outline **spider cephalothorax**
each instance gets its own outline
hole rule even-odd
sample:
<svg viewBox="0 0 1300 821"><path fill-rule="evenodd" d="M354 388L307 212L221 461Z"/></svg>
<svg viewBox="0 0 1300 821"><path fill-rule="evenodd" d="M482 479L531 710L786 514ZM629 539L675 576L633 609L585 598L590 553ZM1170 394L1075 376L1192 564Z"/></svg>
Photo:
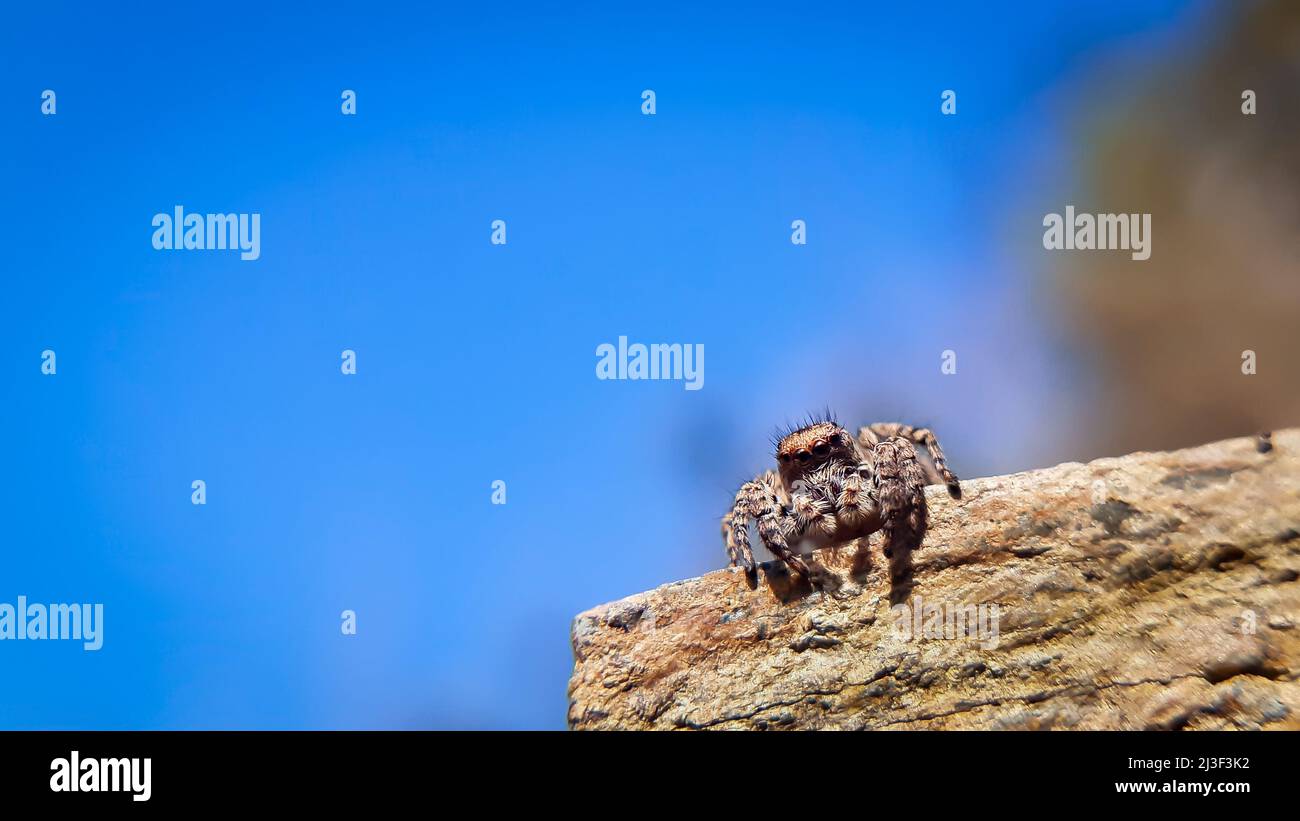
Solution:
<svg viewBox="0 0 1300 821"><path fill-rule="evenodd" d="M852 437L835 422L826 421L814 423L790 432L781 438L777 444L776 456L782 476L794 481L807 472L829 461L858 462L859 452Z"/></svg>
<svg viewBox="0 0 1300 821"><path fill-rule="evenodd" d="M953 499L961 496L959 481L947 468L941 448L931 431L894 423L879 423L860 429L856 438L833 420L815 420L780 437L776 444L777 471L769 471L740 487L730 512L723 517L722 529L730 561L751 573L756 569L748 535L749 522L753 521L765 546L795 572L808 579L812 573L797 548L807 541L813 548L843 544L881 530L887 557L919 547L927 529L928 514L924 492L927 475L937 483L944 483ZM917 459L915 444L923 444L929 452L931 465Z"/></svg>

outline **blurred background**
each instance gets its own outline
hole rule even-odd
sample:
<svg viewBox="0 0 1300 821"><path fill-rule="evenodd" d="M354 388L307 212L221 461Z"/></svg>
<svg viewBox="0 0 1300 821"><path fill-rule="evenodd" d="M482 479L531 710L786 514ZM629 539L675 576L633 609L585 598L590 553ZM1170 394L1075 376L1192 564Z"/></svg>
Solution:
<svg viewBox="0 0 1300 821"><path fill-rule="evenodd" d="M296 14L254 4L192 9L166 4L93 12L59 3L13 7L0 38L0 125L5 298L0 309L5 545L0 601L103 602L105 648L90 654L73 642L0 642L0 728L563 728L572 616L586 608L725 565L717 523L739 484L767 466L775 427L828 405L846 425L893 419L934 427L957 474L969 478L1145 449L1173 448L1300 422L1300 152L1300 4L1118 0L1087 4L738 6L587 4L548 14L513 5L314 7ZM153 251L151 218L174 208L262 214L262 255ZM1043 250L1043 218L1070 205L1081 212L1152 213L1152 257ZM704 386L595 379L595 348L618 339L705 345ZM357 351L358 375L339 374L341 350ZM488 242L493 219L508 221L508 245ZM340 115L341 90L357 91L357 116ZM40 115L41 90L57 91L57 115ZM793 219L807 221L807 246L789 242ZM58 375L39 372L45 348L57 351ZM207 505L190 504L192 480L207 482ZM342 610L357 612L357 635L340 634ZM492 481L507 482L507 505L491 505ZM1242 90L1256 91L1258 114L1241 114ZM657 92L656 115L641 114L642 90ZM1241 374L1244 349L1257 352L1258 374ZM956 91L956 115L939 113L945 89ZM957 353L957 373L940 373L942 351Z"/></svg>

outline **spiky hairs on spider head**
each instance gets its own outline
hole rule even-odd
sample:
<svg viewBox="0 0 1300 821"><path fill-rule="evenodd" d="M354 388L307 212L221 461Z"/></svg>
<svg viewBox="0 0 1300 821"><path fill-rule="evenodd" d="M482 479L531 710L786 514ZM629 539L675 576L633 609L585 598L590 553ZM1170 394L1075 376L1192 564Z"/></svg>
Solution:
<svg viewBox="0 0 1300 821"><path fill-rule="evenodd" d="M779 450L782 442L794 434L804 431L819 425L828 424L839 427L838 420L827 405L822 411L808 413L803 421L798 423L792 423L787 421L785 425L778 427L770 439L773 448Z"/></svg>
<svg viewBox="0 0 1300 821"><path fill-rule="evenodd" d="M824 417L810 417L807 423L786 433L776 444L776 458L781 474L786 481L793 481L806 471L830 462L856 462L858 454L855 440L828 412Z"/></svg>

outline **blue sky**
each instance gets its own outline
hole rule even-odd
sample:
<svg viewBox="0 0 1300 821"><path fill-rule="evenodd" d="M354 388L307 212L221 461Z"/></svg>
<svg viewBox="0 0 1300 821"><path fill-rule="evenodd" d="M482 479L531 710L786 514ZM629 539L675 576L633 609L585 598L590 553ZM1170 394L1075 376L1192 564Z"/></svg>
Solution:
<svg viewBox="0 0 1300 821"><path fill-rule="evenodd" d="M0 726L8 728L559 728L565 723L569 620L581 609L724 565L717 523L738 483L766 466L773 427L829 403L850 424L891 418L934 425L963 477L1026 468L1041 458L1086 458L1032 444L1046 412L1068 405L1070 376L1037 341L1024 256L1039 242L1043 197L1073 173L1063 141L1074 83L1111 60L1178 46L1200 26L1200 4L1114 1L1081 8L931 9L653 4L617 11L602 3L542 15L508 5L319 7L295 15L256 4L215 9L171 4L94 13L55 3L9 10L0 77L5 289L2 342L6 549L0 601L103 602L106 645L92 654L69 642L0 642ZM179 204L190 210L261 213L261 259L242 263L235 253L154 251L150 219ZM705 386L596 380L594 349L617 338L705 345ZM959 375L940 377L939 351L959 350ZM988 441L992 429L1023 431L1030 445ZM958 116L939 115L939 93L958 91ZM358 116L340 115L341 90L357 90ZM790 244L790 220L807 220L808 245ZM342 349L358 352L357 376L339 374ZM491 220L507 220L508 245L489 243ZM341 610L357 611L358 635L340 635ZM57 115L40 115L40 91L57 91ZM57 353L58 375L40 374L40 351ZM190 504L191 480L207 482L207 505ZM641 115L641 90L656 90L657 114ZM489 503L495 479L507 481L508 504Z"/></svg>

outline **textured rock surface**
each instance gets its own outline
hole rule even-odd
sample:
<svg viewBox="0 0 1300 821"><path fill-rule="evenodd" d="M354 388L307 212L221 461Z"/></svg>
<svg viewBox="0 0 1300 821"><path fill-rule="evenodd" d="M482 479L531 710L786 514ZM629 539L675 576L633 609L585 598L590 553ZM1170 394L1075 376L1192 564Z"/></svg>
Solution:
<svg viewBox="0 0 1300 821"><path fill-rule="evenodd" d="M571 629L575 664L570 686L569 724L577 729L773 728L914 729L1300 728L1300 429L1275 432L1273 453L1259 454L1252 439L1235 439L1170 453L1145 453L964 482L964 501L952 501L937 487L929 489L932 526L924 547L915 554L912 586L892 595L948 612L965 605L998 605L996 647L989 635L910 639L900 628L877 538L863 556L859 545L816 556L839 586L827 593L797 586L779 566L765 565L753 589L739 570L724 569L608 604L578 615Z"/></svg>

